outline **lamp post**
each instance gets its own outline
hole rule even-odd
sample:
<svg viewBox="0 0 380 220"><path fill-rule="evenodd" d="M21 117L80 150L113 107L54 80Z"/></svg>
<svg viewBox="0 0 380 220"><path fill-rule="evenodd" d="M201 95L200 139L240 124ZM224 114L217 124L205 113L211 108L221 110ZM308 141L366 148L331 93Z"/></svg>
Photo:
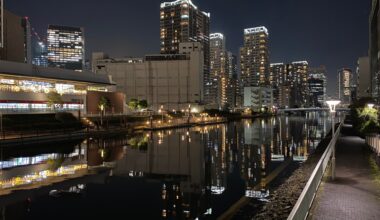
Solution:
<svg viewBox="0 0 380 220"><path fill-rule="evenodd" d="M328 104L330 111L332 126L332 139L334 138L335 134L335 124L334 119L336 111L336 106L342 101L336 100L326 101L327 105ZM335 162L336 144L334 144L332 151L332 180L335 180Z"/></svg>
<svg viewBox="0 0 380 220"><path fill-rule="evenodd" d="M163 112L163 105L161 105L159 112L160 113L161 113L162 118L161 116L162 121L161 119L162 123L164 123Z"/></svg>
<svg viewBox="0 0 380 220"><path fill-rule="evenodd" d="M189 103L188 109L188 113L187 124L191 123L190 122L191 106Z"/></svg>
<svg viewBox="0 0 380 220"><path fill-rule="evenodd" d="M101 127L103 124L103 117L104 105L100 105L100 111L101 109L100 117Z"/></svg>

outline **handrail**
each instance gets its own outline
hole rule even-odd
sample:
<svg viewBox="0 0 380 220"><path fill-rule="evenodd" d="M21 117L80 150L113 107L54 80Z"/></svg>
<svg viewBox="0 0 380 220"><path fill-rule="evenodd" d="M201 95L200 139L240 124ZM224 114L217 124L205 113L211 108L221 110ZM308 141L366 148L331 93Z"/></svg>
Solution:
<svg viewBox="0 0 380 220"><path fill-rule="evenodd" d="M305 220L307 217L311 206L321 181L331 157L332 151L339 137L342 127L344 123L344 117L335 133L332 138L328 146L325 151L311 175L306 185L291 212L289 216L288 215L288 220Z"/></svg>

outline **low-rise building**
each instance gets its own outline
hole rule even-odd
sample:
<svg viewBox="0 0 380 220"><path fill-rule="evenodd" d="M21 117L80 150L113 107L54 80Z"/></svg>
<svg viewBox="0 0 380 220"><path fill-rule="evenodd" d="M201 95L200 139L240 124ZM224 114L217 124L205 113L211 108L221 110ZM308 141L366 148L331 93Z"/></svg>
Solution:
<svg viewBox="0 0 380 220"><path fill-rule="evenodd" d="M248 107L253 109L255 111L260 111L264 109L271 110L273 106L273 89L269 87L244 87L244 107Z"/></svg>
<svg viewBox="0 0 380 220"><path fill-rule="evenodd" d="M94 60L92 60L93 71L99 75L104 74L108 74L117 85L115 90L126 94L127 102L132 99L143 100L147 100L149 108L156 110L163 108L167 110L176 110L187 109L189 105L198 105L203 103L204 91L203 82L203 55L201 43L198 42L180 43L180 54L174 54L147 55L143 58L123 58L119 59L109 58L105 58L101 59L101 53L94 54Z"/></svg>
<svg viewBox="0 0 380 220"><path fill-rule="evenodd" d="M92 91L95 92L108 92L110 87L114 86L107 75L95 75L94 73L85 71L79 74L76 71L53 68L39 67L35 65L4 61L0 61L0 111L3 113L24 113L58 111L75 111L82 110L85 114L87 111L87 103L93 103L94 100L88 100L88 93ZM117 108L119 113L123 112L124 100L115 100L112 104L114 109ZM49 94L53 93L58 94L60 100L52 106L52 99ZM95 113L99 110L95 109L91 111ZM124 98L121 94L119 98ZM112 108L110 105L110 111Z"/></svg>

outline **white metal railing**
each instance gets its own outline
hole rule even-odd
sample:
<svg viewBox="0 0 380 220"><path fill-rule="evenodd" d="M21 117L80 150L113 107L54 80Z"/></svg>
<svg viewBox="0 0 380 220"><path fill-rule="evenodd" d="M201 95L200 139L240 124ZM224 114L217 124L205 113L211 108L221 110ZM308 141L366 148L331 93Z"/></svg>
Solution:
<svg viewBox="0 0 380 220"><path fill-rule="evenodd" d="M289 216L288 215L288 220L305 220L307 217L311 206L321 181L332 155L332 151L340 135L341 130L344 122L344 117L335 133L332 138L329 144L310 177L306 185L291 212Z"/></svg>
<svg viewBox="0 0 380 220"><path fill-rule="evenodd" d="M366 143L367 144L369 145L372 151L376 153L377 156L380 156L380 135L378 134L369 134L371 135L367 135L365 139Z"/></svg>

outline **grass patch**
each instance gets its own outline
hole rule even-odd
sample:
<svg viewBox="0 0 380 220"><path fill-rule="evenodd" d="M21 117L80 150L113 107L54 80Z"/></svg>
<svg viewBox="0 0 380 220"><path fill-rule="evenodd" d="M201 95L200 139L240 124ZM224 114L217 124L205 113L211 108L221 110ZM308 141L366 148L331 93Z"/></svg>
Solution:
<svg viewBox="0 0 380 220"><path fill-rule="evenodd" d="M378 165L373 157L370 157L369 161L370 163L372 175L374 180L376 184L380 187L380 169Z"/></svg>

